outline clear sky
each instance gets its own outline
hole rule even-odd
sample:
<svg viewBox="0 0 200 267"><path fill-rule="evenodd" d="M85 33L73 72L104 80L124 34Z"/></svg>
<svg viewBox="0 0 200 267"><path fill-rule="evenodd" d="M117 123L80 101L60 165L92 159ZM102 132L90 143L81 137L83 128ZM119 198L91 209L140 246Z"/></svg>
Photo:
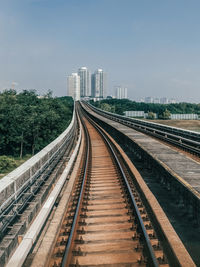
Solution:
<svg viewBox="0 0 200 267"><path fill-rule="evenodd" d="M200 102L200 0L194 0L0 0L0 90L11 87L11 83L16 82L15 89L37 89L39 93L43 94L49 89L53 90L56 96L66 95L66 76L72 72L77 71L77 67L86 66L93 72L96 68L102 68L107 72L109 92L112 93L113 86L120 85L128 87L128 94L130 98L137 100L146 96L175 98L181 101Z"/></svg>

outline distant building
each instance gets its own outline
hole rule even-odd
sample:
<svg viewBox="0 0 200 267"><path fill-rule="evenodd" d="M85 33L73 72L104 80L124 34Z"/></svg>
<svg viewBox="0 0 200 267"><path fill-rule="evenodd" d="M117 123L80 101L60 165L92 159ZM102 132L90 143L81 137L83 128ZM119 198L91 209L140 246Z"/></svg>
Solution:
<svg viewBox="0 0 200 267"><path fill-rule="evenodd" d="M145 113L144 111L125 111L124 114L126 117L139 118L147 118L149 117L149 113ZM154 118L155 119L159 118L158 117L157 113L152 113L152 114Z"/></svg>
<svg viewBox="0 0 200 267"><path fill-rule="evenodd" d="M164 97L162 98L160 98L160 103L163 104L168 104L169 101L168 98Z"/></svg>
<svg viewBox="0 0 200 267"><path fill-rule="evenodd" d="M154 98L153 101L153 103L160 104L160 99L158 98Z"/></svg>
<svg viewBox="0 0 200 267"><path fill-rule="evenodd" d="M91 82L92 88L91 92L91 96L95 98L105 98L106 96L106 82L107 84L106 77L106 73L101 69L97 69L93 75L92 73Z"/></svg>
<svg viewBox="0 0 200 267"><path fill-rule="evenodd" d="M145 97L145 103L153 103L153 98L151 97Z"/></svg>
<svg viewBox="0 0 200 267"><path fill-rule="evenodd" d="M66 95L70 96L76 101L80 100L80 78L78 74L77 73L73 73L67 77L67 86L68 94Z"/></svg>
<svg viewBox="0 0 200 267"><path fill-rule="evenodd" d="M171 114L170 117L171 120L195 120L199 119L199 118L198 114Z"/></svg>
<svg viewBox="0 0 200 267"><path fill-rule="evenodd" d="M174 104L178 102L174 99L173 98L169 100L168 98L164 97L160 98L156 97L157 98L149 97L145 97L145 99L141 99L140 103L141 102L149 103L162 104Z"/></svg>
<svg viewBox="0 0 200 267"><path fill-rule="evenodd" d="M145 116L145 115L144 111L126 111L124 112L125 116L130 117L135 117L144 118Z"/></svg>
<svg viewBox="0 0 200 267"><path fill-rule="evenodd" d="M127 97L127 88L119 86L116 86L115 89L115 95L117 99L126 99Z"/></svg>
<svg viewBox="0 0 200 267"><path fill-rule="evenodd" d="M80 96L81 98L86 97L92 96L91 95L91 76L89 71L86 67L82 67L78 69L78 74L80 77Z"/></svg>

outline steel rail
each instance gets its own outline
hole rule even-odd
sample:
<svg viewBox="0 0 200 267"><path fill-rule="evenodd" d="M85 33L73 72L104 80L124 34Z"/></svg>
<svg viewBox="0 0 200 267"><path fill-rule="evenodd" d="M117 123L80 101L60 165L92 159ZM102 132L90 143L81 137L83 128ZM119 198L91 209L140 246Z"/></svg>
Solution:
<svg viewBox="0 0 200 267"><path fill-rule="evenodd" d="M155 137L160 139L177 146L187 150L188 151L197 155L200 156L200 149L195 147L195 146L199 146L200 148L200 142L193 141L182 137L177 135L170 134L163 131L158 131L157 129L155 133L151 131L153 128L139 129L133 126L130 128L133 128L140 131L144 133ZM190 143L192 145L187 144L186 142ZM150 131L147 130L151 129L150 130ZM177 139L179 140L174 140ZM156 133L157 132L159 133Z"/></svg>
<svg viewBox="0 0 200 267"><path fill-rule="evenodd" d="M136 216L140 232L141 233L143 237L143 241L145 245L147 254L147 266L153 266L157 267L160 265L159 264L155 256L149 237L142 219L134 197L130 186L125 173L124 172L123 167L122 167L118 158L111 144L111 142L107 136L104 133L98 126L96 123L94 123L86 114L87 118L95 128L100 134L103 138L110 150L115 160L116 164L120 171L128 191L129 195L129 196L131 199L132 205L136 214Z"/></svg>
<svg viewBox="0 0 200 267"><path fill-rule="evenodd" d="M84 164L84 171L83 178L81 186L80 195L79 194L78 204L77 204L75 213L71 229L67 243L64 254L62 259L61 266L61 267L65 267L69 260L69 255L71 251L72 247L73 237L74 239L75 230L77 223L80 210L81 203L83 198L85 181L86 181L87 177L88 168L90 152L91 142L88 131L84 123L82 121L82 125L83 125L86 138L86 148L87 148L85 161Z"/></svg>

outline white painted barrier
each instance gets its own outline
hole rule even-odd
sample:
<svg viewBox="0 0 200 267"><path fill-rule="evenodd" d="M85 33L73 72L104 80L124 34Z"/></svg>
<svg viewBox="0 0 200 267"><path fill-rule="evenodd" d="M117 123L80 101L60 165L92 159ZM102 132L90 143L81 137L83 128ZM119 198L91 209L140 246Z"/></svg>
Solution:
<svg viewBox="0 0 200 267"><path fill-rule="evenodd" d="M28 254L36 240L48 217L60 192L63 186L72 167L78 153L81 141L81 131L79 137L77 144L73 153L68 163L61 176L55 185L54 189L53 189L48 198L45 202L39 213L36 217L20 244L7 264L6 267L18 267L22 266Z"/></svg>

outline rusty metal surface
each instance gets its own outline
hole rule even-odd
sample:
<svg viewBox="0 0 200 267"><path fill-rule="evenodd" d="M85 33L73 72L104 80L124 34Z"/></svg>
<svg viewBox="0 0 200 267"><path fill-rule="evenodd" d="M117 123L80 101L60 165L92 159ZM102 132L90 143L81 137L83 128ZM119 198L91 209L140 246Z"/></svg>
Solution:
<svg viewBox="0 0 200 267"><path fill-rule="evenodd" d="M97 132L92 125L86 121L87 126L91 140L91 153L92 155L90 164L91 166L87 179L82 203L74 239L71 250L72 252L68 259L70 263L65 266L146 266L145 259L143 253L143 246L137 230L132 209L129 204L121 178L109 151L102 138ZM61 266L62 259L69 235L70 231L70 225L72 224L77 198L77 193L81 185L80 179L78 178L69 208L64 219L49 261L48 266ZM150 237L150 241L157 259L161 266L168 266L167 261L161 246L144 207L138 194L133 187L134 194L137 200L137 204L145 224L146 230Z"/></svg>

